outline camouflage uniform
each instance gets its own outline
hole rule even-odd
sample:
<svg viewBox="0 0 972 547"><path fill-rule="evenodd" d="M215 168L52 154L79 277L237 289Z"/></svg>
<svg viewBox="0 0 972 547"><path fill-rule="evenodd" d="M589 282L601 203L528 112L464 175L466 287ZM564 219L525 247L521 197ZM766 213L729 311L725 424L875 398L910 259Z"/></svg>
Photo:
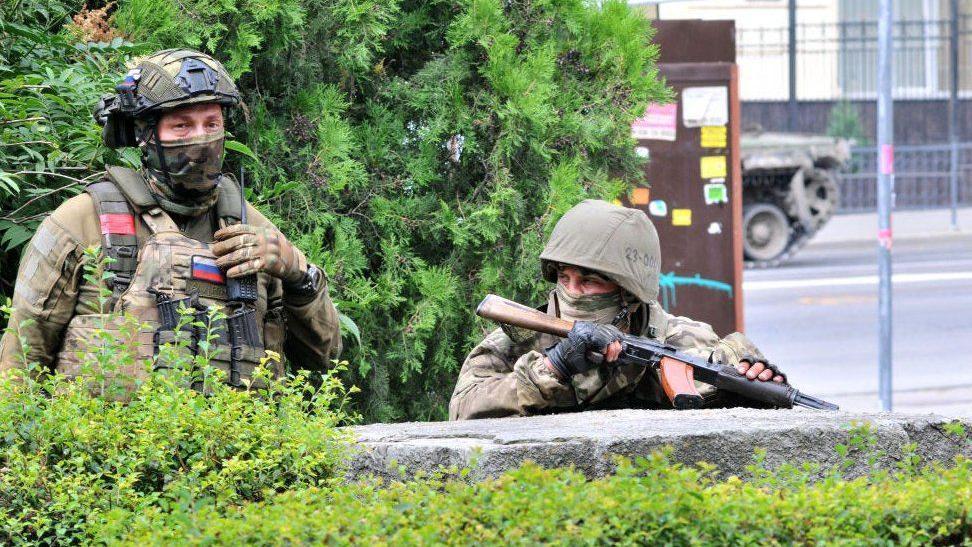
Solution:
<svg viewBox="0 0 972 547"><path fill-rule="evenodd" d="M129 344L142 362L117 372L137 379L146 373L144 362L156 356L160 344L173 340L178 334L162 328L155 298L162 292L176 299L193 295L201 305L229 309L225 275L216 266L214 235L217 230L240 221L241 192L235 181L210 168L222 162L222 134L188 150L205 160L190 162L178 148L162 149L162 175L143 154L143 171L109 166L106 179L88 187L88 191L65 202L43 221L27 249L19 270L13 298L14 312L0 344L0 371L23 367L32 362L72 377L82 374L80 354L94 342L98 328L120 333L120 312L134 317L142 324ZM257 297L252 306L260 344L244 346L237 360L245 381L268 349L286 355L296 367L323 370L340 353L341 343L337 312L329 298L326 280L318 269L310 285L260 272L256 274ZM100 285L84 278L85 249L98 246L116 261L107 267L115 275L108 281L113 291L105 310L99 307ZM220 66L211 58L192 52L165 51L149 59L178 66L185 59L203 59L204 66L220 68L218 92L228 97L236 91ZM153 183L164 177L174 182L199 184L198 200L186 200L186 209L166 201L185 197L184 187L170 195L161 195ZM247 203L247 226L277 234L275 226ZM228 371L230 349L225 338L218 339L212 365ZM297 261L288 271L308 275L314 269L295 249L288 256ZM211 95L201 94L177 104L216 102ZM105 141L113 145L106 125ZM213 172L203 174L200 164ZM219 163L204 161L218 157Z"/></svg>
<svg viewBox="0 0 972 547"><path fill-rule="evenodd" d="M605 408L673 408L661 387L658 372L634 365L606 365L561 381L544 362L545 351L561 339L545 334L525 333L520 329L496 329L471 351L464 362L450 404L450 419L469 419L533 414L566 410ZM743 359L764 361L763 355L743 334L735 333L721 339L708 324L668 314L657 301L660 255L657 234L644 212L614 206L603 202L588 200L569 211L557 225L541 257L545 279L556 281L555 266L557 262L581 266L605 275L625 290L634 311L628 330L666 343L693 355L734 365ZM697 383L708 407L747 404L734 395ZM545 311L557 317L558 305L556 291L551 291Z"/></svg>

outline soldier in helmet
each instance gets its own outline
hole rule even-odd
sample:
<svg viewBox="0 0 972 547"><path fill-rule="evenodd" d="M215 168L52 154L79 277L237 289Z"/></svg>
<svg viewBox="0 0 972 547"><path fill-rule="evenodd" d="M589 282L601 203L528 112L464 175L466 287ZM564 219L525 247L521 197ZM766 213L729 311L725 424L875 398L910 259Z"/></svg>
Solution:
<svg viewBox="0 0 972 547"><path fill-rule="evenodd" d="M141 152L141 169L108 166L106 177L56 209L40 226L23 256L15 287L10 325L0 344L0 372L34 363L70 377L81 375L81 354L96 341L97 329L119 330L118 311L135 316L142 326L133 345L142 362L118 373L137 378L145 374L144 362L158 354L160 344L179 338L161 315L159 303L181 301L197 313L216 307L228 314L249 315L247 344L232 343L225 324L209 325L218 338L207 353L235 386L245 383L268 349L287 355L291 363L302 368L323 370L341 349L337 313L328 295L326 277L269 221L247 203L244 215L240 185L222 172L224 145L224 111L240 105L240 95L225 68L210 56L188 50L165 50L143 59L116 88L117 94L105 96L95 113L108 147L136 146ZM108 258L110 296L104 305L99 300L99 286L84 278L85 249L97 246ZM248 279L246 297L231 296L227 290L227 279ZM199 352L201 347L194 341L188 351Z"/></svg>
<svg viewBox="0 0 972 547"><path fill-rule="evenodd" d="M574 409L635 408L672 408L656 371L641 366L612 364L621 354L621 331L656 339L693 355L733 365L753 381L785 382L785 378L742 333L734 333L720 339L708 324L668 314L657 301L659 286L660 248L657 232L644 212L588 199L569 210L557 224L540 258L543 278L556 283L543 310L549 314L578 322L566 339L511 328L494 330L466 357L450 403L451 420L534 414ZM746 405L747 401L700 383L698 389L708 407ZM588 350L604 354L604 363L597 365L585 358Z"/></svg>

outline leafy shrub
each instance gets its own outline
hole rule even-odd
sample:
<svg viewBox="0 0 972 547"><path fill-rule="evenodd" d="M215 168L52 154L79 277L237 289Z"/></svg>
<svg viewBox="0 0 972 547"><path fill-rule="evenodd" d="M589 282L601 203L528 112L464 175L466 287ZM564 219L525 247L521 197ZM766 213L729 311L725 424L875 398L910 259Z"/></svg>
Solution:
<svg viewBox="0 0 972 547"><path fill-rule="evenodd" d="M0 536L3 542L88 543L156 545L183 544L508 544L512 543L724 545L833 544L960 544L972 533L972 461L960 458L951 465L920 465L906 457L898 468L848 480L838 466L822 480L813 480L819 470L795 463L773 471L761 470L758 454L749 479L719 479L711 465L686 466L672 462L664 451L634 462L620 459L614 476L590 481L571 469L545 470L531 464L478 484L432 476L385 484L372 480L347 484L339 479L340 460L348 448L346 435L332 428L343 416L329 409L345 395L334 383L308 397L301 379L276 386L273 397L233 391L212 383L209 397L181 387L179 377L155 376L140 387L129 406L90 397L85 385L60 382L0 382ZM841 450L849 458L865 457L875 448L863 426ZM945 434L966 437L960 427Z"/></svg>
<svg viewBox="0 0 972 547"><path fill-rule="evenodd" d="M150 372L153 363L138 363L127 340L134 338L140 326L131 317L121 322L121 335L112 334L103 327L120 318L105 316L105 325L95 333L93 345L83 350L82 377L70 381L59 374L44 374L33 363L0 378L0 543L21 542L64 543L91 540L90 522L115 519L113 515L194 510L202 506L226 506L263 499L287 489L329 485L339 474L351 438L335 427L353 418L343 410L349 393L333 374L311 383L305 374L274 382L263 368L264 388L230 389L205 358L214 335L210 330L199 344L202 355L191 357L184 350L186 341L164 346L159 355L170 368L162 372ZM146 366L147 380L138 381L124 372ZM101 276L101 271L89 266L85 276ZM269 353L266 360L280 358Z"/></svg>
<svg viewBox="0 0 972 547"><path fill-rule="evenodd" d="M100 129L92 119L92 111L100 95L112 89L128 55L138 52L138 48L118 37L104 43L80 42L86 37L108 37L110 32L101 10L79 12L77 23L69 17L81 9L83 2L67 0L24 0L0 3L0 162L0 290L9 296L16 272L20 248L31 236L42 219L62 201L78 192L101 171L105 162L137 164L138 154L133 150L120 155L100 145Z"/></svg>
<svg viewBox="0 0 972 547"><path fill-rule="evenodd" d="M858 108L851 102L845 100L835 103L830 112L828 118L827 135L834 137L838 137L853 140L856 145L861 146L867 145L868 141Z"/></svg>
<svg viewBox="0 0 972 547"><path fill-rule="evenodd" d="M530 464L494 479L475 484L431 479L398 483L383 487L370 482L323 488L311 488L282 493L262 502L235 507L208 506L165 514L115 514L98 525L98 533L117 542L161 545L177 542L236 544L484 544L491 545L530 544L747 545L824 544L966 544L972 531L972 462L961 458L951 469L935 466L914 474L883 475L847 480L835 478L794 487L766 481L716 480L711 469L675 465L662 453L633 463L621 460L617 475L591 481L572 470L545 470Z"/></svg>
<svg viewBox="0 0 972 547"><path fill-rule="evenodd" d="M335 428L352 418L342 410L350 393L333 374L312 385L304 375L242 391L230 389L205 360L215 333L207 331L198 345L203 355L188 357L183 340L162 347L159 359L172 367L138 382L119 374L137 362L127 342L140 326L128 319L117 336L103 329L83 351L85 379L68 380L58 375L41 375L34 364L0 379L0 539L3 543L206 544L426 543L693 544L891 543L917 545L967 543L972 530L972 460L958 458L952 466L922 464L909 446L894 470L875 467L880 451L875 434L867 424L854 424L846 443L835 447L843 462L821 474L820 468L795 462L770 471L763 466L764 453L758 451L746 478L721 479L711 465L686 466L672 462L664 451L636 461L618 459L616 475L591 481L572 469L544 470L531 464L474 485L464 481L468 470L449 469L437 475L384 484L374 480L351 483L342 480L343 463L351 450L351 431ZM869 461L870 474L852 479L843 475L853 461ZM958 422L944 426L942 434L967 443L965 427ZM91 252L85 275L94 281L105 276ZM204 329L219 312L211 310L209 321L198 321L185 310L182 321ZM127 404L115 400L125 388Z"/></svg>

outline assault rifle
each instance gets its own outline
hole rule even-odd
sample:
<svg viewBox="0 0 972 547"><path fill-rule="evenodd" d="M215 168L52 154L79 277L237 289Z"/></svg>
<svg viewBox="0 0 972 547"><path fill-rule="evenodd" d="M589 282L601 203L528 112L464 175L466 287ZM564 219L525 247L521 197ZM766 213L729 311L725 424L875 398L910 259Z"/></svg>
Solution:
<svg viewBox="0 0 972 547"><path fill-rule="evenodd" d="M616 364L635 364L658 369L663 389L676 409L701 408L703 400L695 387L695 380L714 386L719 389L735 393L749 399L785 408L800 406L816 409L838 410L839 406L802 393L791 386L769 381L750 380L730 366L705 360L685 353L663 343L648 338L624 334L621 340L622 350ZM485 297L476 310L477 315L500 323L565 338L573 326L573 321L558 318L501 297L490 294ZM587 358L596 363L603 362L603 355L589 351Z"/></svg>
<svg viewBox="0 0 972 547"><path fill-rule="evenodd" d="M230 344L230 364L229 385L236 387L242 386L241 377L240 362L244 346L259 347L260 339L257 330L256 315L252 305L258 298L258 285L256 273L237 278L228 278L226 281L228 301L235 304L235 309L226 319ZM244 192L245 184L245 175L242 165L240 169L241 215L241 224L247 224L246 204Z"/></svg>
<svg viewBox="0 0 972 547"><path fill-rule="evenodd" d="M178 329L190 336L188 348L194 355L198 354L200 341L211 335L215 337L215 345L222 344L226 336L226 326L220 321L210 323L209 308L199 301L198 293L194 291L188 296L181 298L175 298L167 292L150 289L149 292L155 293L160 325L154 336L156 354L161 343L160 337L161 333ZM192 316L191 320L184 321L180 320L183 313ZM181 311L183 308L189 312Z"/></svg>

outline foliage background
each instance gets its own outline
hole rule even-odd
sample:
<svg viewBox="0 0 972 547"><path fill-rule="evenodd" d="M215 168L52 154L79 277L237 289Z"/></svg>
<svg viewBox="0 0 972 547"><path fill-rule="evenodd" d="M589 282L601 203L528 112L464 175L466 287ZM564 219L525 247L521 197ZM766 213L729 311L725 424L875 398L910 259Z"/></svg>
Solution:
<svg viewBox="0 0 972 547"><path fill-rule="evenodd" d="M656 72L648 22L619 1L596 3L579 0L222 0L119 0L117 4L71 0L12 0L0 8L0 290L9 296L21 248L44 215L98 174L105 162L137 163L132 149L121 154L104 148L90 113L100 94L111 90L132 58L163 47L192 47L215 54L237 78L248 108L234 113L229 127L259 160L233 154L226 160L233 171L243 161L253 185L249 198L329 274L332 295L346 320L346 381L362 387L359 409L367 420L442 419L463 356L490 326L472 316L477 301L489 291L531 302L542 296L537 256L551 226L567 208L587 197L614 199L644 176L627 128L648 102L669 97Z"/></svg>

